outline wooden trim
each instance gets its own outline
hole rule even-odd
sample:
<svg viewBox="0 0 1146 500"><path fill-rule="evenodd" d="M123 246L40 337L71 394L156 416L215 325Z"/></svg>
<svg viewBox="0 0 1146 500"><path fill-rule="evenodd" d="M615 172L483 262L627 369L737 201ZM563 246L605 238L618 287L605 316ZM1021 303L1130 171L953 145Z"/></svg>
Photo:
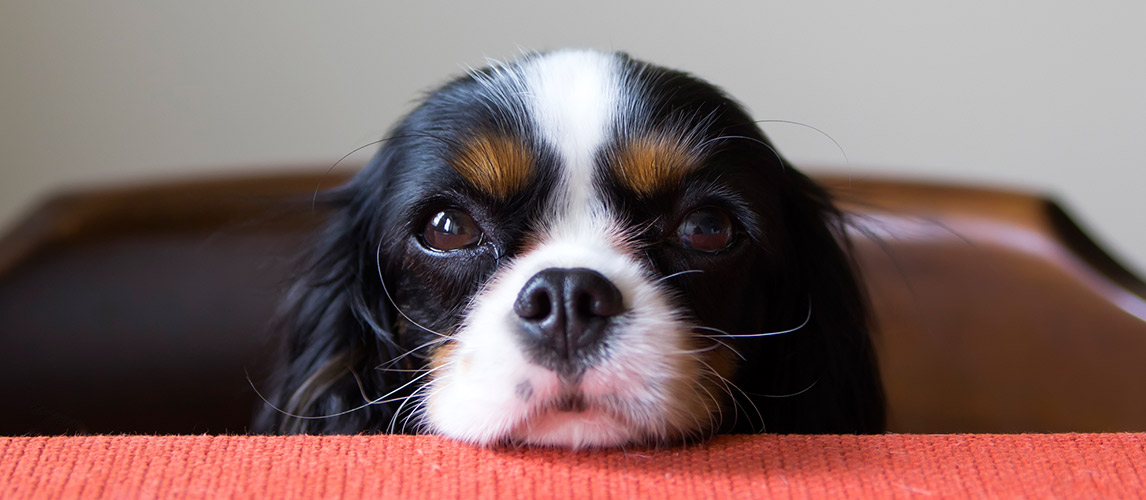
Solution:
<svg viewBox="0 0 1146 500"><path fill-rule="evenodd" d="M159 182L68 190L49 197L0 239L0 277L30 257L56 247L123 235L212 231L227 227L245 226L254 231L280 230L286 227L316 224L315 212L310 211L314 192L346 183L353 172L341 171L318 174L305 173L263 174Z"/></svg>

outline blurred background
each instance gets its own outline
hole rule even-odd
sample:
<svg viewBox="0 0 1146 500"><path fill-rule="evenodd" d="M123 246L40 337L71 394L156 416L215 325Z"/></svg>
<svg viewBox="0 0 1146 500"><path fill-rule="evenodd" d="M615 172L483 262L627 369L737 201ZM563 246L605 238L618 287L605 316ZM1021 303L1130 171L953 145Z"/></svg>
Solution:
<svg viewBox="0 0 1146 500"><path fill-rule="evenodd" d="M720 85L743 102L757 118L800 122L823 130L842 146L847 159L830 140L811 129L778 123L764 126L786 156L809 170L941 180L1016 188L1055 195L1113 254L1140 274L1146 267L1146 198L1146 28L1146 1L961 2L771 2L569 1L555 4L527 1L457 2L168 2L7 0L0 3L0 232L48 194L63 188L236 173L331 162L380 136L425 91L487 58L507 59L526 49L544 50L569 46L624 50L639 58L690 71Z"/></svg>

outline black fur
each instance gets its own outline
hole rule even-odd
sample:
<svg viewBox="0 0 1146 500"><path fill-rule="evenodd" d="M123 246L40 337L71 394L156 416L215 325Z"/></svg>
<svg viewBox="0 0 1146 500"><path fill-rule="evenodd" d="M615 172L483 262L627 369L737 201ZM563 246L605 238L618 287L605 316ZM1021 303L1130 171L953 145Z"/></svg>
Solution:
<svg viewBox="0 0 1146 500"><path fill-rule="evenodd" d="M402 400L423 383L412 370L424 367L429 348L405 354L437 337L407 320L441 333L457 326L469 297L505 262L519 253L554 182L555 153L531 133L524 106L507 93L495 97L468 75L443 86L397 125L376 157L347 185L323 196L332 213L284 303L279 327L284 347L269 404L257 417L255 431L277 433L411 432L417 429L417 415ZM735 334L786 330L801 324L811 312L808 325L790 334L724 340L747 358L737 369L736 418L724 418L720 432L839 433L875 433L884 430L884 400L869 334L867 310L848 255L843 219L824 190L781 159L742 108L714 87L686 74L653 66L621 56L630 75L644 90L648 112L622 130L675 128L701 132L710 142L709 164L676 187L645 196L624 190L603 165L601 187L613 208L635 227L648 228L641 236L649 263L660 276L698 267L706 272L669 279L683 308L701 324ZM471 188L447 163L451 153L475 130L496 131L526 138L541 170L529 187L505 200L495 200ZM718 205L733 214L741 226L734 245L718 255L698 255L664 243L680 218L692 207ZM458 259L426 251L416 236L433 211L452 205L466 209L490 234L488 243ZM383 396L386 403L366 404Z"/></svg>

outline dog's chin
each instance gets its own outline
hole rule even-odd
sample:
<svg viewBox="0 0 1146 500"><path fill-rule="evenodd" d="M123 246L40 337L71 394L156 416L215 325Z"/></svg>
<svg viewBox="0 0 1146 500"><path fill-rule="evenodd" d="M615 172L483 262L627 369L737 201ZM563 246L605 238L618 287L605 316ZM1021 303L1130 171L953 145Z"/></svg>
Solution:
<svg viewBox="0 0 1146 500"><path fill-rule="evenodd" d="M591 406L577 410L563 410L555 408L546 409L527 419L517 426L508 437L508 441L514 444L563 448L576 450L590 448L612 448L637 443L639 434L627 423L600 408Z"/></svg>
<svg viewBox="0 0 1146 500"><path fill-rule="evenodd" d="M472 401L457 407L458 397L434 398L430 403L426 415L429 431L479 446L534 446L572 449L611 448L641 444L649 439L648 425L638 425L640 415L626 411L627 407L615 393L595 393L588 384L567 385L558 381L559 377L536 366L532 394L525 398L518 392L511 398L486 399L478 403Z"/></svg>

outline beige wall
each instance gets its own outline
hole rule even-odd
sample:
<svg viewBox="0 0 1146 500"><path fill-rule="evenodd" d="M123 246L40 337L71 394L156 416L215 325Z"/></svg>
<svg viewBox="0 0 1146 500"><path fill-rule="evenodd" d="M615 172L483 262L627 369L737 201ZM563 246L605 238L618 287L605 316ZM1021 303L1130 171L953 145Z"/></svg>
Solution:
<svg viewBox="0 0 1146 500"><path fill-rule="evenodd" d="M466 65L481 65L485 57L508 58L521 48L542 49L575 46L622 49L649 60L690 70L725 87L762 119L796 120L829 132L845 149L852 163L846 166L832 143L808 130L776 124L765 128L797 163L834 164L851 173L877 172L1015 186L1055 193L1107 244L1136 268L1146 270L1146 229L1143 225L1146 149L1146 1L1026 2L1028 9L1011 2L915 2L749 2L703 6L701 2L572 1L547 6L539 2L380 3L356 2L165 2L10 0L0 4L0 226L6 225L41 196L59 187L142 178L183 177L235 168L251 169L282 162L329 161L380 136L419 93Z"/></svg>

